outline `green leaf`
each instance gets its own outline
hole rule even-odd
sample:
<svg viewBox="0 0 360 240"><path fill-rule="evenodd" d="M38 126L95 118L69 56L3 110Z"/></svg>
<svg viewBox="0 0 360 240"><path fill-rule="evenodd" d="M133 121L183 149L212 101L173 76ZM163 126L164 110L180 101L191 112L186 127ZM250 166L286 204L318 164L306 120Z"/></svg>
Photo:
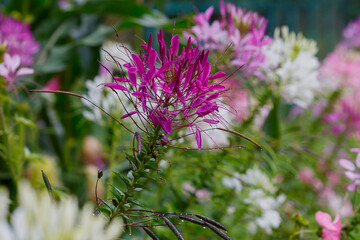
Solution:
<svg viewBox="0 0 360 240"><path fill-rule="evenodd" d="M15 118L16 123L21 124L25 126L27 126L33 128L37 128L37 125L32 121L26 118L19 116L16 115Z"/></svg>
<svg viewBox="0 0 360 240"><path fill-rule="evenodd" d="M113 30L111 27L103 26L105 25L100 25L96 30L89 35L82 39L80 42L81 43L88 46L96 46L101 45L103 41Z"/></svg>
<svg viewBox="0 0 360 240"><path fill-rule="evenodd" d="M141 207L145 208L145 205L142 203L133 199L129 198L128 200L127 198L127 201Z"/></svg>
<svg viewBox="0 0 360 240"><path fill-rule="evenodd" d="M112 210L113 212L115 209L115 207L104 200L100 198L99 198L107 208Z"/></svg>
<svg viewBox="0 0 360 240"><path fill-rule="evenodd" d="M131 181L121 175L120 173L113 171L114 174L123 181L126 185L130 185L131 183L129 182Z"/></svg>
<svg viewBox="0 0 360 240"><path fill-rule="evenodd" d="M50 197L51 197L52 201L54 197L53 198L52 188L50 183L46 175L43 170L41 170L43 179L44 182Z"/></svg>

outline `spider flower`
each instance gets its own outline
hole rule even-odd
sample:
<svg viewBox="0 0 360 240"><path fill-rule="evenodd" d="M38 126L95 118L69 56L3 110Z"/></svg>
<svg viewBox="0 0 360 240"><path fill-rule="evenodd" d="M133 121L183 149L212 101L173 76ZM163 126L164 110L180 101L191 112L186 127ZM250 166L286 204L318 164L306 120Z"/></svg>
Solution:
<svg viewBox="0 0 360 240"><path fill-rule="evenodd" d="M34 72L32 68L20 67L20 57L17 55L11 56L7 53L5 53L4 58L4 62L0 64L0 76L2 76L5 80L5 85L7 89L11 89L14 88L14 84L20 76L25 75L33 74L33 72Z"/></svg>
<svg viewBox="0 0 360 240"><path fill-rule="evenodd" d="M346 168L345 174L348 179L352 182L348 187L348 190L352 192L354 192L356 189L360 184L360 170L359 172L360 166L360 149L358 148L353 148L349 150L352 152L357 152L357 156L355 161L355 165L352 161L345 159L341 159L340 158L339 163L345 170Z"/></svg>
<svg viewBox="0 0 360 240"><path fill-rule="evenodd" d="M337 214L334 220L335 221L332 221L331 216L325 212L319 211L315 213L315 218L319 225L320 225L324 228L322 228L322 233L321 237L325 240L340 240L340 236L342 229L341 223L340 216Z"/></svg>
<svg viewBox="0 0 360 240"><path fill-rule="evenodd" d="M357 19L349 23L345 29L343 31L343 35L344 39L340 44L345 47L348 48L359 48L360 46L360 17L357 18Z"/></svg>
<svg viewBox="0 0 360 240"><path fill-rule="evenodd" d="M6 52L13 56L14 55L18 55L21 60L21 65L32 65L34 60L33 59L33 55L40 49L40 45L35 41L31 31L29 25L18 20L8 17L3 16L0 12L0 45L6 45Z"/></svg>
<svg viewBox="0 0 360 240"><path fill-rule="evenodd" d="M332 112L328 114L324 117L324 121L332 124L334 134L338 134L346 130L348 134L354 134L360 139L360 98L358 93L360 89L360 84L359 80L360 74L360 55L357 51L350 50L340 46L326 58L320 70L320 81L324 82L327 87L331 90L341 89L342 93L341 97L335 102Z"/></svg>
<svg viewBox="0 0 360 240"><path fill-rule="evenodd" d="M271 38L265 35L267 20L256 13L257 12L247 11L238 7L231 3L225 3L221 0L220 5L220 18L210 23L210 19L214 11L214 7L208 8L205 13L201 13L195 16L194 18L196 25L191 28L189 32L184 32L184 36L191 37L195 44L202 49L218 50L223 51L229 46L231 45L231 65L240 66L244 66L243 68L245 76L254 75L258 77L262 77L261 73L257 70L265 60L262 48L271 42Z"/></svg>
<svg viewBox="0 0 360 240"><path fill-rule="evenodd" d="M221 107L220 97L225 88L221 83L223 81L226 74L222 72L211 73L211 67L208 61L208 52L197 48L191 48L191 39L189 38L186 46L179 53L179 35L172 36L170 48L167 49L163 36L162 30L157 35L159 46L159 53L152 46L152 36L150 36L149 41L142 46L145 52L138 54L131 54L131 60L121 66L127 69L127 74L120 77L113 77L113 82L105 84L105 86L113 89L122 91L132 103L134 108L121 117L121 118L132 117L132 115L138 115L138 127L143 131L147 132L147 126L152 125L161 129L169 136L173 131L188 127L195 134L198 147L201 148L201 139L202 129L198 124L202 122L210 124L217 124L222 122L222 119L218 112Z"/></svg>
<svg viewBox="0 0 360 240"><path fill-rule="evenodd" d="M275 29L274 37L272 43L263 48L266 56L266 61L261 67L266 80L279 86L278 89L278 93L282 95L287 102L292 103L302 108L308 107L313 101L320 88L321 87L317 78L318 74L319 61L316 55L317 49L315 41L305 38L299 33L289 32L288 26L283 26L283 27Z"/></svg>

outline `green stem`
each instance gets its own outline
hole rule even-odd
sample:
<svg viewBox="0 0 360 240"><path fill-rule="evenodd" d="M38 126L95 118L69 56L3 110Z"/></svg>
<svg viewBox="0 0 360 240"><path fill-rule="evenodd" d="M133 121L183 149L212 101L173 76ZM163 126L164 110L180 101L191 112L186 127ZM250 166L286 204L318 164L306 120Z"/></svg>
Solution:
<svg viewBox="0 0 360 240"><path fill-rule="evenodd" d="M109 223L125 209L128 208L124 205L128 204L129 195L130 196L132 196L136 185L142 177L141 175L136 173L141 173L145 170L147 165L152 158L156 158L156 156L154 152L157 146L157 142L159 139L161 135L161 127L157 126L154 133L150 138L148 145L149 146L145 146L146 150L146 152L145 156L141 159L141 163L140 164L137 168L133 170L133 178L130 183L127 187L126 191L120 204L118 205L113 214L110 218Z"/></svg>

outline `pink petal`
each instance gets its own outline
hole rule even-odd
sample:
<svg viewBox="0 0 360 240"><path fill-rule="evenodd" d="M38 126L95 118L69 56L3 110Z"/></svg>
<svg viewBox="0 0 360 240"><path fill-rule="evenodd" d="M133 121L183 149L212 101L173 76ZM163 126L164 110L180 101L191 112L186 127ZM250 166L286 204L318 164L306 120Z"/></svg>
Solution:
<svg viewBox="0 0 360 240"><path fill-rule="evenodd" d="M330 215L321 211L319 211L315 214L315 218L319 225L320 225L329 230L335 231L338 229L332 224L332 220Z"/></svg>
<svg viewBox="0 0 360 240"><path fill-rule="evenodd" d="M168 117L164 119L160 118L159 119L159 123L160 125L166 133L170 135L172 131L172 120Z"/></svg>
<svg viewBox="0 0 360 240"><path fill-rule="evenodd" d="M139 56L135 54L132 54L132 57L141 73L144 73L145 72L144 69L143 63Z"/></svg>
<svg viewBox="0 0 360 240"><path fill-rule="evenodd" d="M115 77L112 79L118 82L128 82L131 80L124 78Z"/></svg>
<svg viewBox="0 0 360 240"><path fill-rule="evenodd" d="M357 179L360 179L360 174L358 173L353 172L349 171L346 171L344 174L351 180L353 181Z"/></svg>
<svg viewBox="0 0 360 240"><path fill-rule="evenodd" d="M124 91L128 91L126 87L122 86L121 84L115 83L108 83L103 86L111 88Z"/></svg>
<svg viewBox="0 0 360 240"><path fill-rule="evenodd" d="M211 80L224 77L225 75L226 77L226 73L219 71L221 72L218 72L212 75L209 79Z"/></svg>
<svg viewBox="0 0 360 240"><path fill-rule="evenodd" d="M124 114L123 117L122 115L120 119L123 119L128 117L137 113L137 111L132 111L134 112L130 112L126 114Z"/></svg>
<svg viewBox="0 0 360 240"><path fill-rule="evenodd" d="M0 64L0 75L4 76L5 77L9 75L9 71L5 66L4 64Z"/></svg>
<svg viewBox="0 0 360 240"><path fill-rule="evenodd" d="M217 124L220 122L217 120L208 119L204 119L201 121L211 124Z"/></svg>
<svg viewBox="0 0 360 240"><path fill-rule="evenodd" d="M171 44L171 49L173 55L174 53L175 57L178 53L179 45L179 37L180 36L176 35L172 37Z"/></svg>
<svg viewBox="0 0 360 240"><path fill-rule="evenodd" d="M355 171L355 167L353 163L353 162L350 161L346 159L341 159L338 161L341 166L346 169L351 171Z"/></svg>
<svg viewBox="0 0 360 240"><path fill-rule="evenodd" d="M35 71L31 68L21 68L17 71L16 75L20 76L23 75L27 75L35 73L33 72Z"/></svg>
<svg viewBox="0 0 360 240"><path fill-rule="evenodd" d="M196 141L199 149L201 149L202 145L202 139L200 130L197 128L196 129Z"/></svg>
<svg viewBox="0 0 360 240"><path fill-rule="evenodd" d="M4 62L7 67L10 71L11 72L15 72L16 70L20 65L20 57L18 55L10 56L10 55L6 53L4 56Z"/></svg>

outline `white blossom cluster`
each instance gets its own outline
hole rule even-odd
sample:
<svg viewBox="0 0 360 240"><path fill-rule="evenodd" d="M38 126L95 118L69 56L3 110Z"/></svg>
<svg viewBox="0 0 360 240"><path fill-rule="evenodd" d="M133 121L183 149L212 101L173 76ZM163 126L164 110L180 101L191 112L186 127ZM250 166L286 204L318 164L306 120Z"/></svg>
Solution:
<svg viewBox="0 0 360 240"><path fill-rule="evenodd" d="M8 197L8 191L5 189L0 189L0 239L13 240L94 240L102 239L103 240L112 240L117 238L120 234L122 230L121 222L117 219L107 226L107 223L102 216L94 216L93 212L94 208L90 205L86 205L80 210L76 199L71 197L63 199L58 202L51 201L49 195L45 192L37 192L26 182L21 182L19 186L19 206L9 215L9 207L10 201Z"/></svg>
<svg viewBox="0 0 360 240"><path fill-rule="evenodd" d="M285 201L287 197L283 194L281 194L276 197L276 193L277 189L267 175L266 175L256 167L255 168L247 170L245 174L234 173L232 177L224 177L222 180L223 185L227 188L234 189L239 194L241 194L241 198L244 199L244 203L249 205L249 212L254 213L249 216L248 227L249 232L254 234L259 226L262 229L268 234L272 234L272 229L277 229L280 225L282 220L278 210ZM227 212L233 213L237 209L230 207ZM243 190L243 183L248 186L248 191Z"/></svg>
<svg viewBox="0 0 360 240"><path fill-rule="evenodd" d="M275 31L273 41L268 45L264 46L264 51L266 58L265 64L263 64L262 69L266 80L274 84L279 93L287 102L295 104L300 107L305 108L313 102L314 97L320 86L318 79L319 60L316 56L317 50L316 42L312 40L304 38L301 33L297 34L290 32L287 26L283 26L280 30L278 27Z"/></svg>

